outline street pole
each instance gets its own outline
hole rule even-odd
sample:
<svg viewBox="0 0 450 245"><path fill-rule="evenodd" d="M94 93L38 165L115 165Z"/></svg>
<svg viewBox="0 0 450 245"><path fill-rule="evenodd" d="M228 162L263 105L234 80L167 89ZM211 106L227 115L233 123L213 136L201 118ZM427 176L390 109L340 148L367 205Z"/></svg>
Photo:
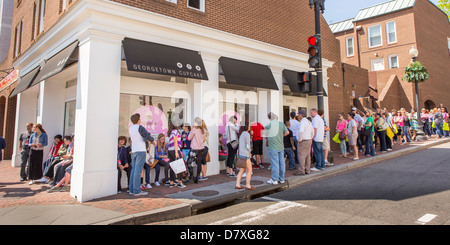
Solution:
<svg viewBox="0 0 450 245"><path fill-rule="evenodd" d="M418 128L416 134L416 140L419 141L426 141L427 139L423 130L423 124L421 119L420 110L419 91L419 83L416 78L415 83L415 89L416 107L416 111L418 123Z"/></svg>
<svg viewBox="0 0 450 245"><path fill-rule="evenodd" d="M324 4L321 0L315 0L314 4L315 14L315 31L317 36L318 34L320 40L318 45L319 51L319 66L316 70L317 76L317 91L318 109L324 110L323 86L322 64L322 48L321 28L320 24L321 16L321 3Z"/></svg>
<svg viewBox="0 0 450 245"><path fill-rule="evenodd" d="M423 130L423 124L421 118L421 114L419 97L419 83L417 79L414 80L415 86L415 91L416 107L416 111L418 123L418 128L416 134L416 140L419 141L426 141L427 139ZM418 57L413 57L413 62L415 62L417 58Z"/></svg>

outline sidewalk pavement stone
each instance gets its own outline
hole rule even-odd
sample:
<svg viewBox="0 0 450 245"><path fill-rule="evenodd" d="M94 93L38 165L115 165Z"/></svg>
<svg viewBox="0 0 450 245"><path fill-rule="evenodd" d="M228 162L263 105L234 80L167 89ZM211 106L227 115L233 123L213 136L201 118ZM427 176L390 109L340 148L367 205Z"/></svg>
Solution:
<svg viewBox="0 0 450 245"><path fill-rule="evenodd" d="M196 184L192 183L183 189L167 187L163 185L147 190L149 194L145 196L134 197L125 191L118 194L82 203L71 197L69 192L60 192L48 193L49 186L45 184L28 185L28 182L21 182L19 175L20 168L11 167L10 161L4 161L0 163L0 224L26 224L30 225L37 224L52 225L71 224L81 225L96 224L102 225L111 224L141 224L188 216L200 208L205 208L258 194L281 188L289 188L319 178L376 162L406 154L412 151L421 150L442 143L450 142L450 139L430 139L426 142L413 142L409 145L394 145L394 151L381 154L377 152L377 156L368 158L361 153L357 162L347 158L340 158L338 152L334 152L334 166L328 167L324 171L302 176L293 176L294 171L286 170L286 177L287 181L284 186L271 186L266 183L270 176L269 164L265 164L266 168L262 169L254 169L252 180L258 180L255 191L239 190L234 189L236 179L227 176L223 173L214 176L210 176L208 180ZM206 191L217 191L217 194L210 196L194 196L193 192ZM267 155L264 160L269 160Z"/></svg>

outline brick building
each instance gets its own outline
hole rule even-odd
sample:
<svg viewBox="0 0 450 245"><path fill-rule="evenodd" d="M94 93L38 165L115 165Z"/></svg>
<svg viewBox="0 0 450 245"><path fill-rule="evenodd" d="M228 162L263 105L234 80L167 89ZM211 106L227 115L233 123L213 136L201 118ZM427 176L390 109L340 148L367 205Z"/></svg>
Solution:
<svg viewBox="0 0 450 245"><path fill-rule="evenodd" d="M230 115L236 114L240 120L266 122L269 110L286 119L287 112L317 107L317 96L296 91L296 82L283 75L287 72L299 73L309 71L306 38L314 33L314 12L305 0L298 2L288 0L264 2L255 1L161 0L134 1L130 0L89 0L31 1L15 0L9 56L0 64L0 70L12 67L19 71L19 79L1 94L13 102L8 105L15 116L8 116L6 122L16 126L6 127L5 131L12 131L12 165L17 166L20 160L16 142L27 121L42 123L50 138L57 134L76 134L76 142L71 195L81 201L116 193L117 180L116 157L118 135L128 135L129 116L134 113L139 113L148 130L155 136L167 129L168 122L192 122L197 115L205 119L209 132L209 152L212 160L208 164L208 175L217 174L221 168L218 158L218 133L224 133L223 124ZM324 81L326 118L333 128L339 112L350 111L352 95L345 91L344 80L360 79L342 69L339 43L322 17ZM266 162L269 156L265 148ZM358 69L349 66L346 70ZM101 148L98 143L101 138Z"/></svg>
<svg viewBox="0 0 450 245"><path fill-rule="evenodd" d="M355 18L330 25L333 32L340 42L342 62L343 62L369 70L369 82L371 98L376 100L374 107L383 107L398 109L403 107L408 110L415 107L415 98L414 85L401 80L405 69L411 62L409 52L412 46L419 50L418 60L427 68L430 75L429 80L419 85L420 93L420 104L422 108L433 108L441 103L446 105L450 104L450 97L446 95L450 87L450 81L445 71L450 67L450 25L447 15L431 2L427 0L394 0L360 10Z"/></svg>

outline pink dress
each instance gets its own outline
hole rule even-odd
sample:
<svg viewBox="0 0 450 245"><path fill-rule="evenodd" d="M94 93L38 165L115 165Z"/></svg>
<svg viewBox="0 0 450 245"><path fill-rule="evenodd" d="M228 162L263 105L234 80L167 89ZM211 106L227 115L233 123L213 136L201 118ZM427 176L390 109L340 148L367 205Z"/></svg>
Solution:
<svg viewBox="0 0 450 245"><path fill-rule="evenodd" d="M338 125L338 129L339 131L343 131L343 129L345 133L347 136L346 123L348 121L343 120L345 121L341 122L339 120Z"/></svg>

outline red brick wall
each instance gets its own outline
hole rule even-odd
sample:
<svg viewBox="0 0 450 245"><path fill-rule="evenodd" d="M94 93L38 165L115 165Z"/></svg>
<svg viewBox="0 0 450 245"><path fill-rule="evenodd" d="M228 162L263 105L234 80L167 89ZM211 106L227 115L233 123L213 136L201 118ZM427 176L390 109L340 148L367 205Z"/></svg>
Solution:
<svg viewBox="0 0 450 245"><path fill-rule="evenodd" d="M430 75L430 79L419 86L421 98L420 103L423 108L425 100L431 100L438 105L442 103L448 108L450 105L450 97L448 91L450 91L450 77L448 74L450 66L450 58L447 38L450 38L450 25L446 15L441 11L437 7L425 0L417 0L414 9L414 19L416 30L417 49L419 50L418 60L426 67Z"/></svg>

